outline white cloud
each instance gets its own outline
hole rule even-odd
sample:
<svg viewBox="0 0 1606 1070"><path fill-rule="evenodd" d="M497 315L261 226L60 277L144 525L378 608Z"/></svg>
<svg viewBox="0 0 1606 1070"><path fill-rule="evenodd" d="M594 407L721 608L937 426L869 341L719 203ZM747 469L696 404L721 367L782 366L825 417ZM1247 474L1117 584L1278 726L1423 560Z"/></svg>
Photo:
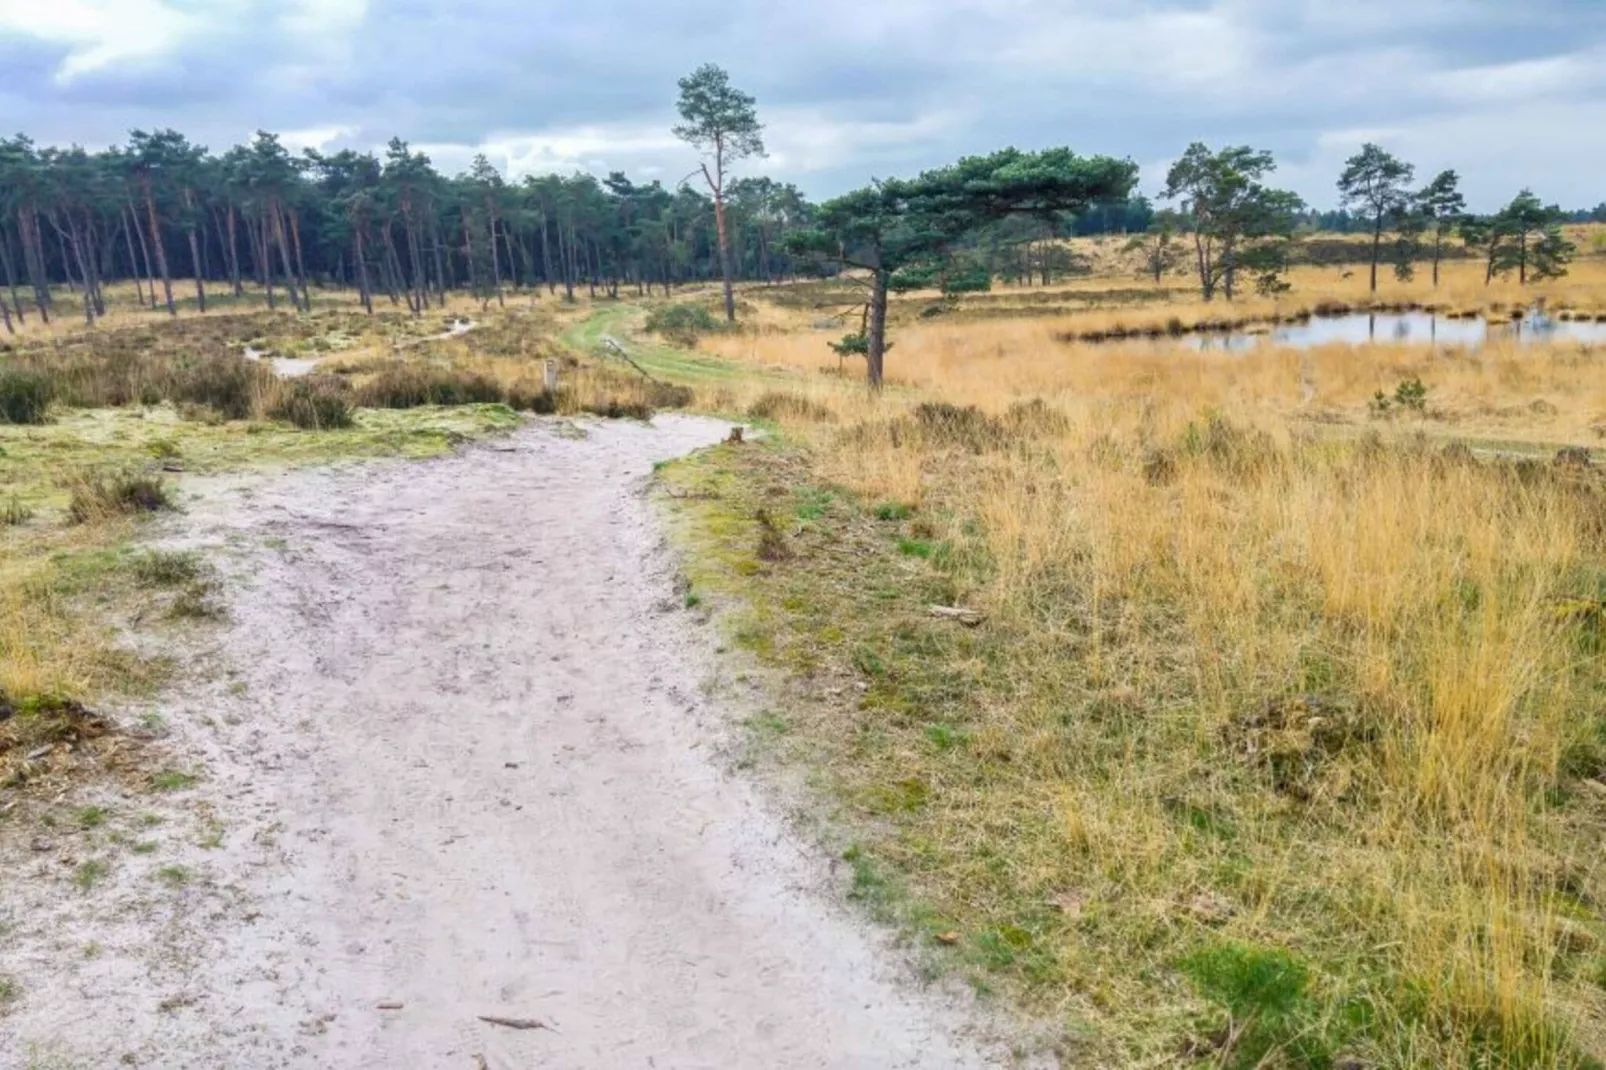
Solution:
<svg viewBox="0 0 1606 1070"><path fill-rule="evenodd" d="M66 46L69 50L55 76L61 83L120 62L154 60L177 46L203 21L197 14L180 10L162 0L0 0L0 36L17 35Z"/></svg>
<svg viewBox="0 0 1606 1070"><path fill-rule="evenodd" d="M299 153L306 149L322 151L331 143L339 139L352 136L356 131L355 127L332 125L331 126L279 132L280 143L292 153Z"/></svg>
<svg viewBox="0 0 1606 1070"><path fill-rule="evenodd" d="M1436 72L1425 79L1426 88L1452 103L1502 103L1560 96L1573 97L1606 84L1606 49L1593 50L1504 63Z"/></svg>
<svg viewBox="0 0 1606 1070"><path fill-rule="evenodd" d="M0 0L0 37L20 37L66 47L66 54L54 75L57 84L68 84L87 75L117 67L153 64L188 46L249 27L258 35L279 31L313 52L343 45L348 34L359 26L367 11L367 0L209 0L202 4L171 0Z"/></svg>
<svg viewBox="0 0 1606 1070"><path fill-rule="evenodd" d="M840 167L869 150L883 151L893 148L931 143L967 126L977 118L973 109L950 109L923 114L904 121L882 121L847 119L831 116L817 109L772 109L766 136L772 165L793 173L818 172Z"/></svg>
<svg viewBox="0 0 1606 1070"><path fill-rule="evenodd" d="M416 146L433 157L447 160L470 157L479 152L510 177L558 171L589 170L601 172L626 168L628 161L672 154L685 147L668 131L672 121L667 115L659 122L583 126L534 132L495 132L476 144L443 144Z"/></svg>

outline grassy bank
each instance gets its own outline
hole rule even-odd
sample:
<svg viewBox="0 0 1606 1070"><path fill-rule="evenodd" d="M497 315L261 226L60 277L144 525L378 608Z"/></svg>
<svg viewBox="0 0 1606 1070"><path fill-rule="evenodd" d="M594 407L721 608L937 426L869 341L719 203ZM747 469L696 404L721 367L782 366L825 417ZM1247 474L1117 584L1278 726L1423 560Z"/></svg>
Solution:
<svg viewBox="0 0 1606 1070"><path fill-rule="evenodd" d="M800 327L702 339L708 354L799 373L785 390L737 379L732 395L780 431L779 444L724 448L668 468L663 484L697 606L716 606L730 639L791 679L754 729L761 751L810 771L839 828L858 895L894 918L933 956L1063 1024L1063 1054L1071 1065L1370 1066L1591 1066L1606 1053L1606 893L1596 854L1606 828L1606 742L1600 636L1606 567L1606 489L1591 467L1481 459L1459 441L1476 430L1485 456L1528 441L1592 444L1600 386L1588 353L1562 349L1439 356L1378 346L1207 358L1044 344L1036 324L980 322L902 330L889 365L901 387L876 401L837 377L819 332ZM1419 376L1429 401L1378 407L1402 382Z"/></svg>

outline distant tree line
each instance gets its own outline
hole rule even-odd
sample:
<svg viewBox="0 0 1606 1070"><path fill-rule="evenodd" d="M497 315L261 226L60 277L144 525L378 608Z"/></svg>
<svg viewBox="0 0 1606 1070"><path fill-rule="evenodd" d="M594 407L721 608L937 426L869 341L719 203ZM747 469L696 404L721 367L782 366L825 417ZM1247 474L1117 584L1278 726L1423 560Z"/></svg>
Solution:
<svg viewBox="0 0 1606 1070"><path fill-rule="evenodd" d="M1362 261L1368 265L1370 290L1377 291L1379 270L1388 266L1401 281L1413 279L1418 264L1431 264L1433 286L1438 286L1443 259L1476 257L1485 265L1485 283L1513 274L1521 284L1564 275L1577 250L1560 229L1565 222L1606 220L1606 204L1583 214L1544 204L1527 188L1499 211L1483 215L1468 212L1457 171L1444 170L1422 187L1414 186L1415 168L1372 143L1348 160L1337 182L1341 208L1336 212L1312 212L1294 192L1272 188L1266 181L1276 167L1271 153L1238 146L1215 150L1197 142L1169 169L1163 196L1178 207L1156 212L1147 228L1129 241L1128 250L1141 254L1143 270L1158 284L1166 273L1188 265L1206 302L1220 294L1231 300L1247 278L1259 295L1274 296L1287 290L1286 271L1298 259L1353 261L1353 256L1329 242L1305 251L1300 243L1318 228L1367 236Z"/></svg>
<svg viewBox="0 0 1606 1070"><path fill-rule="evenodd" d="M701 165L674 188L613 173L529 176L511 182L480 155L465 174L447 176L398 138L376 153L290 151L270 132L216 155L173 130L133 131L127 144L101 152L38 147L22 134L0 142L0 320L10 332L14 320L55 315L62 286L90 324L106 311L105 283L131 279L140 302L170 311L243 296L249 282L269 304L308 309L314 287L352 289L365 309L384 301L420 316L454 289L501 302L509 290L617 296L624 287L645 294L693 282L722 280L726 316L735 319L734 280L776 282L806 272L868 271L879 295L919 283L952 294L1005 282L1044 283L1087 269L1064 239L1091 234L1123 234L1155 282L1186 264L1205 299L1233 298L1246 286L1267 297L1287 290L1286 272L1311 226L1366 235L1371 287L1386 264L1403 280L1430 262L1435 286L1446 255L1479 257L1489 280L1513 273L1522 283L1563 274L1575 251L1559 227L1581 217L1606 221L1606 203L1588 213L1566 213L1525 191L1491 216L1468 213L1453 170L1417 189L1412 166L1371 143L1349 160L1338 182L1340 210L1313 214L1296 194L1272 187L1273 155L1249 147L1192 145L1166 174L1163 210L1135 192L1136 164L1061 150L971 158L912 180L888 180L815 206L793 184L731 174L732 165L765 153L756 103L712 64L681 80L676 134L700 151ZM842 344L876 349L873 295L861 331ZM977 186L961 194L947 185L960 178Z"/></svg>
<svg viewBox="0 0 1606 1070"><path fill-rule="evenodd" d="M1367 224L1364 219L1343 208L1328 210L1309 209L1299 214L1296 222L1308 231L1347 234L1365 231ZM1582 209L1562 210L1560 220L1564 224L1606 223L1606 201L1592 208Z"/></svg>
<svg viewBox="0 0 1606 1070"><path fill-rule="evenodd" d="M398 138L383 153L290 153L273 133L259 133L251 144L213 155L175 131L134 132L126 145L101 152L37 147L24 136L0 140L0 305L7 326L14 317L55 315L65 286L73 297L72 309L91 322L105 311L105 283L132 279L142 303L176 312L181 301L199 308L255 285L271 304L306 308L314 287L349 287L370 310L377 300L421 314L452 290L467 290L489 301L512 289L544 289L572 298L578 288L617 296L622 286L645 292L721 276L714 203L695 189L633 182L622 174L540 175L509 182L481 156L467 173L449 178ZM809 222L813 208L795 186L761 177L731 179L720 191L721 213L728 223L731 270L741 279L774 281L793 275L798 267L782 245L785 233Z"/></svg>
<svg viewBox="0 0 1606 1070"><path fill-rule="evenodd" d="M572 299L577 289L617 296L623 287L644 293L723 277L722 231L730 278L773 283L796 275L801 264L786 248L785 235L812 224L816 209L794 185L762 177L731 177L727 141L707 194L689 185L637 184L621 173L529 176L510 182L481 155L464 175L443 176L426 156L395 138L382 153L288 151L276 135L260 131L251 143L214 154L173 130L133 131L127 144L101 152L36 146L24 135L0 140L0 314L6 329L30 316L81 315L90 323L106 311L105 284L132 280L141 303L176 313L181 304L200 309L254 287L273 306L307 307L314 288L351 289L370 312L376 301L422 314L453 290L467 290L484 300L503 300L507 291L540 289ZM1138 218L1124 201L1097 214L998 240L994 262L999 275L1052 277L1069 268L1068 256L1045 240Z"/></svg>

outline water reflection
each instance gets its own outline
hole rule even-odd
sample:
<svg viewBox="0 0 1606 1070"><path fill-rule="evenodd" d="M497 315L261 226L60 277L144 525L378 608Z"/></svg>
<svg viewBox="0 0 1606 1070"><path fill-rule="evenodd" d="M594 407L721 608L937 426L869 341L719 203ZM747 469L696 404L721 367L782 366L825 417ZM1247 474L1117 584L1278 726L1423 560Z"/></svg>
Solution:
<svg viewBox="0 0 1606 1070"><path fill-rule="evenodd" d="M1428 312L1366 312L1314 318L1302 322L1273 325L1260 330L1194 334L1181 341L1190 348L1207 351L1243 352L1265 342L1298 348L1310 348L1332 344L1356 345L1371 342L1476 347L1492 339L1510 339L1522 344L1555 341L1606 344L1606 322L1563 320L1539 313L1526 313L1520 319L1490 321L1480 318L1452 318Z"/></svg>

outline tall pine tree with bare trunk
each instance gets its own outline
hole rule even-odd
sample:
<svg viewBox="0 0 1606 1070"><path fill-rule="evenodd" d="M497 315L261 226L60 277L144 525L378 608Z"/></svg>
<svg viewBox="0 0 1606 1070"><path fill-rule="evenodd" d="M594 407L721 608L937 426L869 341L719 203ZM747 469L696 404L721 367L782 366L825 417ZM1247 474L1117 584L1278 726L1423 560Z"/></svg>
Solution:
<svg viewBox="0 0 1606 1070"><path fill-rule="evenodd" d="M1342 204L1361 212L1368 221L1372 232L1370 263L1370 291L1377 292L1378 267L1382 254L1382 235L1386 228L1398 225L1412 206L1413 196L1409 186L1414 176L1414 167L1372 143L1366 143L1359 153L1349 159L1337 183Z"/></svg>
<svg viewBox="0 0 1606 1070"><path fill-rule="evenodd" d="M725 193L728 167L743 158L766 155L762 139L762 124L758 121L755 98L731 86L728 73L717 65L706 64L679 81L680 95L677 107L684 122L673 129L676 136L696 147L704 156L699 168L713 196L727 321L735 322L730 239L726 218Z"/></svg>

